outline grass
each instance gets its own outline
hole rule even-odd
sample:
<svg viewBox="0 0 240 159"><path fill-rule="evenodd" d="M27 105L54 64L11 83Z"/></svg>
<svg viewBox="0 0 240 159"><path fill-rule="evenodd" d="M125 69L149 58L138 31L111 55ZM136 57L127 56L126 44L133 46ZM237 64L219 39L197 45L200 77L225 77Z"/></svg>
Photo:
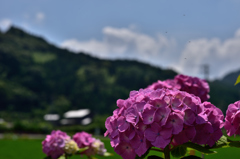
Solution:
<svg viewBox="0 0 240 159"><path fill-rule="evenodd" d="M41 143L42 140L38 139L1 139L0 142L0 158L3 159L42 159L46 156L45 155L41 150L42 150Z"/></svg>
<svg viewBox="0 0 240 159"><path fill-rule="evenodd" d="M42 143L43 139L0 139L0 159L42 159L47 156L42 152L42 148L41 141ZM101 138L101 141L103 141L107 150L112 153L114 154L114 159L121 159L121 156L117 155L114 151L112 147L110 145L110 140L105 138ZM72 159L87 159L87 157L83 156L73 156L69 158ZM106 157L96 156L98 159L102 159L104 158L106 159ZM113 158L113 156L110 156L109 159Z"/></svg>
<svg viewBox="0 0 240 159"><path fill-rule="evenodd" d="M11 139L10 138L8 139L0 139L0 159L42 159L47 156L42 152L42 147L41 143L43 139L20 139L15 138ZM205 155L205 159L225 159L227 158L232 159L239 158L240 154L240 149L238 148L221 148L223 149L218 149L216 150L218 153L210 155ZM110 140L107 138L100 138L105 144L105 146L108 151L108 152L113 153L114 156L107 157L107 158L112 159L112 158L117 159L121 159L121 156L117 155L114 151L112 147L110 145ZM87 159L87 157L83 156L73 156L69 158L72 159ZM151 151L149 155L157 155L162 157L162 154L158 152L152 151ZM104 158L106 159L106 157L96 156L98 159L102 159ZM201 156L201 154L200 153L196 153L196 155Z"/></svg>

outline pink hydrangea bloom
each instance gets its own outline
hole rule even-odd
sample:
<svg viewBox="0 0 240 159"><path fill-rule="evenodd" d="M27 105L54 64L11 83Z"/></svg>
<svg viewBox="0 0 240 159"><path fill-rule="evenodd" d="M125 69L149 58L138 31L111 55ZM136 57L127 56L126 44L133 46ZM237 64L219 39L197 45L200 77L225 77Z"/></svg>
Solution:
<svg viewBox="0 0 240 159"><path fill-rule="evenodd" d="M158 123L154 122L151 126L151 127L146 130L145 133L145 137L146 137L148 141L150 141L152 145L156 147L164 149L162 148L164 148L170 143L172 134L172 129L170 128L164 128L160 126L159 125ZM145 151L146 153L146 150Z"/></svg>
<svg viewBox="0 0 240 159"><path fill-rule="evenodd" d="M74 135L73 138L73 139L77 144L79 148L87 147L91 145L96 139L92 137L92 135L87 133L83 131L84 132L79 132Z"/></svg>
<svg viewBox="0 0 240 159"><path fill-rule="evenodd" d="M236 135L240 135L240 123L239 125L240 121L240 101L236 101L235 103L229 105L227 110L226 113L224 128L226 129L228 137L229 136Z"/></svg>
<svg viewBox="0 0 240 159"><path fill-rule="evenodd" d="M189 76L180 74L180 75L175 76L175 78L170 80L161 81L159 80L146 88L149 89L155 90L164 88L174 90L179 90L184 91L199 97L200 98L202 102L206 101L210 98L209 93L210 89L208 84L205 80L194 77Z"/></svg>
<svg viewBox="0 0 240 159"><path fill-rule="evenodd" d="M117 153L124 158L133 159L137 156L135 155L142 156L150 147L154 146L163 149L170 144L174 146L190 141L201 144L207 144L212 147L221 136L221 129L223 121L223 115L220 109L217 108L209 102L202 103L199 97L189 93L175 89L171 90L166 88L156 89L146 88L148 89L141 89L138 91L134 91L130 92L129 98L125 100L122 99L117 101L118 108L113 111L113 115L107 118L105 125L107 129L105 136L109 136L111 145ZM203 131L202 127L206 128Z"/></svg>
<svg viewBox="0 0 240 159"><path fill-rule="evenodd" d="M115 150L115 152L123 157L123 159L135 159L136 154L133 148L130 143L124 142L122 142L116 146L114 150Z"/></svg>
<svg viewBox="0 0 240 159"><path fill-rule="evenodd" d="M56 159L60 157L60 156L64 154L64 148L65 144L70 138L66 133L59 130L55 131L53 130L50 135L47 135L45 139L42 143L43 148L43 152L48 156L49 156L54 159Z"/></svg>
<svg viewBox="0 0 240 159"><path fill-rule="evenodd" d="M176 89L180 90L181 86L178 84L177 84L175 80L169 80L161 81L159 80L146 88L151 89L153 90L165 88L168 89Z"/></svg>
<svg viewBox="0 0 240 159"><path fill-rule="evenodd" d="M96 139L92 144L91 146L93 150L94 150L96 154L103 156L104 154L107 150L106 150L103 142L102 142L98 139Z"/></svg>
<svg viewBox="0 0 240 159"><path fill-rule="evenodd" d="M106 150L104 146L104 143L100 141L100 140L93 137L92 136L92 135L83 131L77 133L73 136L73 140L77 143L78 147L81 148L87 147L89 148L81 153L84 154L88 156L97 155L95 154L101 155L105 155L103 154L107 151ZM110 120L110 119L111 118L107 119Z"/></svg>
<svg viewBox="0 0 240 159"><path fill-rule="evenodd" d="M89 148L85 151L81 153L84 154L88 156L92 156L97 154L103 156L106 151L105 146L104 148L104 143L99 140L100 139L96 139L87 147Z"/></svg>
<svg viewBox="0 0 240 159"><path fill-rule="evenodd" d="M138 156L142 156L150 146L150 142L142 135L135 135L133 139L129 141L131 142L130 143L133 147L135 151L135 152Z"/></svg>
<svg viewBox="0 0 240 159"><path fill-rule="evenodd" d="M184 129L178 134L174 136L175 143L177 143L174 145L183 144L189 141L193 141L192 140L195 136L196 135L196 131L195 127L186 125L182 128Z"/></svg>
<svg viewBox="0 0 240 159"><path fill-rule="evenodd" d="M210 97L208 93L210 92L210 89L208 83L207 84L206 80L200 79L196 77L194 77L183 75L176 75L174 79L177 84L181 86L182 87L178 90L189 92L187 93L193 94L197 96L201 99L202 102L207 101Z"/></svg>

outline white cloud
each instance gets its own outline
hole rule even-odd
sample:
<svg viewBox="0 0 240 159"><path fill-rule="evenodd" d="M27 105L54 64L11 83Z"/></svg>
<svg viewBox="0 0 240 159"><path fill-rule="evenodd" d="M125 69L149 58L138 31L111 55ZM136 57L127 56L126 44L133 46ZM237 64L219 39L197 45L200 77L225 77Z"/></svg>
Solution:
<svg viewBox="0 0 240 159"><path fill-rule="evenodd" d="M203 78L204 77L203 70L203 65L208 64L210 68L210 79L222 77L229 72L240 69L240 28L236 31L233 37L223 40L216 38L209 39L205 38L194 39L187 42L183 49L179 49L180 47L176 45L175 39L168 38L160 34L156 34L156 36L152 36L139 32L135 31L135 27L125 28L104 27L103 30L103 39L99 40L93 39L85 41L79 41L76 39L65 40L61 45L61 47L70 49L75 52L83 51L97 57L111 59L122 58L135 59L155 65L160 66L173 68L179 72L182 73Z"/></svg>
<svg viewBox="0 0 240 159"><path fill-rule="evenodd" d="M210 68L210 78L222 77L227 73L234 70L240 69L240 29L238 29L235 33L233 37L222 41L218 38L208 39L204 38L192 40L191 41L190 43L186 44L185 48L182 52L179 64L178 64L174 67L179 70L181 72L185 72L185 73L190 75L199 76L200 72L200 69L203 64L208 64Z"/></svg>
<svg viewBox="0 0 240 159"><path fill-rule="evenodd" d="M42 22L45 18L45 14L41 12L37 12L39 13L36 13L35 18L38 23Z"/></svg>
<svg viewBox="0 0 240 159"><path fill-rule="evenodd" d="M9 19L2 19L0 22L0 28L3 32L4 31L8 30L11 25L12 25L12 21Z"/></svg>
<svg viewBox="0 0 240 159"><path fill-rule="evenodd" d="M89 53L94 56L102 58L109 58L113 59L118 58L128 58L132 59L132 58L158 65L166 66L167 62L172 60L167 59L172 52L175 48L175 41L164 36L160 34L158 34L154 37L141 33L134 31L135 26L131 26L130 28L119 28L107 27L103 28L103 39L101 40L92 39L87 41L79 41L75 39L65 40L61 45L61 47L67 48L75 52L84 51Z"/></svg>

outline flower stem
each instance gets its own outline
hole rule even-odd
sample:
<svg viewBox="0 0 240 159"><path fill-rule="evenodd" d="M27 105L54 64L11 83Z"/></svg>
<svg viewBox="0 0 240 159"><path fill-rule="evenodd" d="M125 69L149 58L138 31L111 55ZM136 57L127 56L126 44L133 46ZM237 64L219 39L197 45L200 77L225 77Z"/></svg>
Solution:
<svg viewBox="0 0 240 159"><path fill-rule="evenodd" d="M164 152L162 150L155 148L151 148L150 150L161 152Z"/></svg>
<svg viewBox="0 0 240 159"><path fill-rule="evenodd" d="M165 159L170 159L170 152L169 145L167 145L164 149L163 153L164 151L164 155Z"/></svg>

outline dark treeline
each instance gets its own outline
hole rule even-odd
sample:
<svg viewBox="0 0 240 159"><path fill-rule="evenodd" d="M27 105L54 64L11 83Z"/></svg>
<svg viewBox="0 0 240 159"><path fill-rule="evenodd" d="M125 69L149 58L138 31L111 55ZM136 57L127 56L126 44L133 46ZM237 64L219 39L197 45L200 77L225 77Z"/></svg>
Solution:
<svg viewBox="0 0 240 159"><path fill-rule="evenodd" d="M120 98L124 99L128 97L130 91L146 87L157 80L165 80L174 77L177 73L171 70L165 70L135 61L123 60L101 60L82 53L75 54L67 50L58 48L48 43L42 38L34 36L12 26L6 33L0 33L0 112L14 115L14 111L18 114L29 114L24 117L37 117L42 118L43 114L48 113L57 113L61 114L68 110L87 108L91 109L95 114L106 115L110 115L116 107L116 100ZM223 81L215 81L210 83L211 95L211 102L225 111L228 104L240 98L239 87L233 87L234 82L230 84Z"/></svg>
<svg viewBox="0 0 240 159"><path fill-rule="evenodd" d="M145 87L159 79L164 80L168 78L172 78L177 74L171 70L164 70L149 65L134 61L120 60L113 61L105 60L101 60L89 56L83 53L75 54L64 49L60 49L48 43L43 39L26 33L18 28L12 27L5 33L0 34L0 111L17 112L27 112L40 116L46 113L62 113L68 110L86 108L90 108L95 114L111 114L116 107L116 100L120 98L127 98L131 90L137 90Z"/></svg>

